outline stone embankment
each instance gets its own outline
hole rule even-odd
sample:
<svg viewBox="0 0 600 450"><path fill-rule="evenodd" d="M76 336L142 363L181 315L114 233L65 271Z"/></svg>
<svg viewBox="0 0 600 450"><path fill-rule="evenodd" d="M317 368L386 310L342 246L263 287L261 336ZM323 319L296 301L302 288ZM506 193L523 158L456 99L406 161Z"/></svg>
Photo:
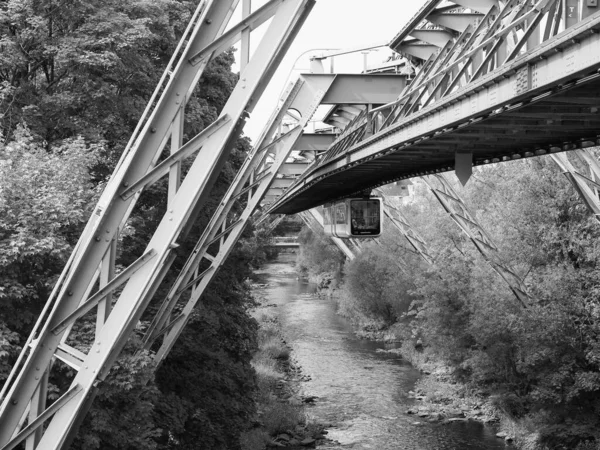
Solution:
<svg viewBox="0 0 600 450"><path fill-rule="evenodd" d="M413 425L420 426L426 423L437 423L448 424L472 420L484 423L491 423L498 424L500 420L500 412L492 406L485 394L471 391L464 385L456 381L447 368L443 367L436 367L432 364L415 361L414 355L405 355L406 359L410 360L423 373L423 377L417 382L413 390L408 392L408 396L418 401L416 405L406 410L406 414L414 417ZM509 432L501 431L496 434L499 439L503 439L507 442L511 442L515 439ZM402 355L406 352L401 349L395 349L385 351Z"/></svg>
<svg viewBox="0 0 600 450"><path fill-rule="evenodd" d="M291 356L290 358L280 361L280 367L284 376L277 381L274 394L278 401L297 408L301 410L304 417L307 415L305 409L316 401L318 397L310 396L301 396L299 393L302 382L310 381L311 377L303 373L302 368ZM321 424L313 423L306 420L299 422L294 428L290 427L272 437L272 441L267 446L271 448L285 447L289 450L304 448L314 448L318 444L325 440L327 432ZM286 345L282 339L282 344Z"/></svg>

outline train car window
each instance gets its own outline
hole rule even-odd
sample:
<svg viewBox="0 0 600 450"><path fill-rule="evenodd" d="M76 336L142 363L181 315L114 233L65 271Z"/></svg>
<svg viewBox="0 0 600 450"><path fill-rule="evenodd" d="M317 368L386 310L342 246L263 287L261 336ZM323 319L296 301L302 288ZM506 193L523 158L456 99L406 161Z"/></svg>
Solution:
<svg viewBox="0 0 600 450"><path fill-rule="evenodd" d="M371 236L381 234L381 203L379 199L357 199L351 201L351 235L356 236L366 235Z"/></svg>

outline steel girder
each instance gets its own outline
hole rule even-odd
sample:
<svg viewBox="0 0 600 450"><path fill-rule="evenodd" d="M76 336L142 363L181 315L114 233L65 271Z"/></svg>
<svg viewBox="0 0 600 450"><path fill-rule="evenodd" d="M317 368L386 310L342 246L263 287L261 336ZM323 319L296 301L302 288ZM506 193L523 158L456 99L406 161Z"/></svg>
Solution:
<svg viewBox="0 0 600 450"><path fill-rule="evenodd" d="M453 220L475 245L477 249L491 266L504 280L522 306L527 307L531 302L532 298L528 293L521 277L506 263L499 258L497 247L476 218L469 210L464 202L445 177L441 174L422 178L443 207ZM432 181L436 179L438 186Z"/></svg>
<svg viewBox="0 0 600 450"><path fill-rule="evenodd" d="M600 221L600 200L598 194L598 190L600 187L600 164L592 152L592 149L584 149L571 152L551 155L553 159L559 166L569 181L573 186L591 213ZM577 164L587 167L589 173L585 174L572 163L571 159L579 160Z"/></svg>
<svg viewBox="0 0 600 450"><path fill-rule="evenodd" d="M379 189L378 194L382 197L384 205L384 213L387 218L401 233L413 248L415 253L419 255L430 265L434 264L434 257L429 253L426 241L422 237L410 224L409 222L401 211L400 207L393 202L391 198L387 198Z"/></svg>
<svg viewBox="0 0 600 450"><path fill-rule="evenodd" d="M561 0L541 0L533 4L522 0L510 0L495 3L478 23L474 23L425 62L411 84L396 101L373 110L349 124L336 142L285 196L272 208L272 212L291 213L401 179L453 170L457 152L473 153L473 165L480 165L595 145L599 141L597 131L600 121L597 108L590 105L585 97L597 98L600 84L600 33L600 12L582 11L576 23L567 23L561 13ZM535 133L536 129L547 128L549 117L536 110L545 108L558 120L566 114L568 119L549 132ZM523 123L517 116L521 113L534 115L528 123Z"/></svg>
<svg viewBox="0 0 600 450"><path fill-rule="evenodd" d="M274 220L267 225L267 229L269 233L273 232L276 227L281 223L286 216L284 215L278 215L280 216L276 216Z"/></svg>
<svg viewBox="0 0 600 450"><path fill-rule="evenodd" d="M158 339L162 337L162 342L156 351L155 358L157 365L161 363L167 355L189 319L194 307L241 236L243 231L263 201L272 184L276 182L280 170L300 136L303 129L311 118L330 84L330 80L324 79L308 81L302 77L288 89L281 105L268 123L252 152L239 172L195 247L160 308L144 337L144 348L149 350L158 344ZM293 129L279 136L278 131L289 109L301 112L301 118ZM182 295L190 290L189 299Z"/></svg>
<svg viewBox="0 0 600 450"><path fill-rule="evenodd" d="M26 439L28 448L48 450L66 447L91 404L100 384L104 380L174 259L173 251L195 211L202 207L232 145L242 130L247 115L253 108L281 59L314 4L314 0L273 0L251 14L246 6L243 22L226 32L227 25L239 0L207 0L198 7L140 122L99 201L97 206L3 389L0 411L0 449L13 449ZM181 146L181 129L185 104L210 59L229 46L235 37L248 38L249 30L268 19L272 19L257 49L248 61L219 119L196 137ZM119 229L127 219L142 189L159 178L169 174L170 191L167 211L143 255L129 267L114 277L114 248ZM47 373L52 370L53 360L63 360L77 371L71 386L49 406L45 405ZM68 345L67 338L74 322L93 309L98 309L96 339L86 353ZM179 187L179 162L198 151L198 155ZM156 163L170 138L173 146L172 154L167 163ZM118 286L125 286L111 308L110 296ZM99 290L93 289L99 274L101 286Z"/></svg>

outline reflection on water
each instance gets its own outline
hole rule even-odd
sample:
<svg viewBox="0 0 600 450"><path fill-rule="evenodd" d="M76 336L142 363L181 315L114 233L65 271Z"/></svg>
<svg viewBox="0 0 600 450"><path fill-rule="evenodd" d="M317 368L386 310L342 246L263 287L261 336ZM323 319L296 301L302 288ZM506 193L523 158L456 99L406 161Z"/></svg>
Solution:
<svg viewBox="0 0 600 450"><path fill-rule="evenodd" d="M257 272L258 282L269 285L256 291L269 303L277 305L274 309L281 323L284 334L305 374L310 375L312 379L302 385L303 395L318 396L316 404L307 410L317 421L334 425L329 431L328 437L341 443L341 448L358 449L454 450L471 449L506 449L504 441L495 437L493 429L474 422L459 422L447 425L426 423L414 425L418 418L404 413L416 401L407 397L407 392L412 389L419 376L418 372L397 356L376 352L384 344L356 339L351 324L336 314L333 301L315 296L315 286L296 278L294 267L295 255L287 253Z"/></svg>

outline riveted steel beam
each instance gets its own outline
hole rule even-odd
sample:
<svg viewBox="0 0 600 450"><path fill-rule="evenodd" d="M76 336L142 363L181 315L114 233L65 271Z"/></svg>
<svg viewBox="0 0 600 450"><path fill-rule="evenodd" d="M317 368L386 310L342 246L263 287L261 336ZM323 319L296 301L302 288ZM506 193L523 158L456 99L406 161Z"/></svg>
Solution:
<svg viewBox="0 0 600 450"><path fill-rule="evenodd" d="M304 152L324 152L332 145L336 138L336 135L331 133L303 133L293 149L295 151L299 151L302 156L304 156Z"/></svg>
<svg viewBox="0 0 600 450"><path fill-rule="evenodd" d="M453 35L448 32L443 30L427 29L416 29L411 32L410 35L415 38L426 43L433 45L439 48L443 48L445 45L453 39Z"/></svg>
<svg viewBox="0 0 600 450"><path fill-rule="evenodd" d="M396 99L406 86L406 75L386 74L371 75L369 74L305 74L306 79L321 77L333 78L334 82L321 104L385 104Z"/></svg>
<svg viewBox="0 0 600 450"><path fill-rule="evenodd" d="M427 61L431 57L439 51L439 47L435 45L431 44L424 43L418 40L407 40L401 44L397 47L397 51L404 54L408 55L423 61Z"/></svg>
<svg viewBox="0 0 600 450"><path fill-rule="evenodd" d="M600 189L600 164L590 148L566 153L554 154L550 155L561 169L580 197L590 212L600 221L600 199L598 195L598 189ZM578 160L579 167L586 167L588 173L576 167L571 160Z"/></svg>
<svg viewBox="0 0 600 450"><path fill-rule="evenodd" d="M465 31L469 26L482 17L482 14L472 13L463 13L459 14L453 13L432 13L427 18L428 22L448 28L461 33Z"/></svg>
<svg viewBox="0 0 600 450"><path fill-rule="evenodd" d="M272 185L279 171L300 137L302 130L314 113L331 83L331 79L307 80L301 77L297 84L298 89L292 89L282 103L286 108L280 108L279 113L268 123L259 143L238 174L197 244L191 256L175 282L154 321L148 329L145 340L145 347L149 349L158 337L164 338L154 358L158 365L162 362L186 324L196 304L239 238L252 217L269 191L273 190ZM243 190L246 183L252 183L253 174L262 170L266 149L271 147L271 138L275 143L273 151L275 158L268 168L270 176L266 177L250 192L244 209L228 227L219 232L223 225L231 221L228 216L237 199L239 191ZM293 129L281 136L272 136L278 130L288 108L301 112L302 119ZM210 266L199 276L192 279L193 274L204 257L210 246L220 241L218 253L212 258ZM183 292L191 287L191 294L181 309L181 316L175 325L171 324L171 316Z"/></svg>

